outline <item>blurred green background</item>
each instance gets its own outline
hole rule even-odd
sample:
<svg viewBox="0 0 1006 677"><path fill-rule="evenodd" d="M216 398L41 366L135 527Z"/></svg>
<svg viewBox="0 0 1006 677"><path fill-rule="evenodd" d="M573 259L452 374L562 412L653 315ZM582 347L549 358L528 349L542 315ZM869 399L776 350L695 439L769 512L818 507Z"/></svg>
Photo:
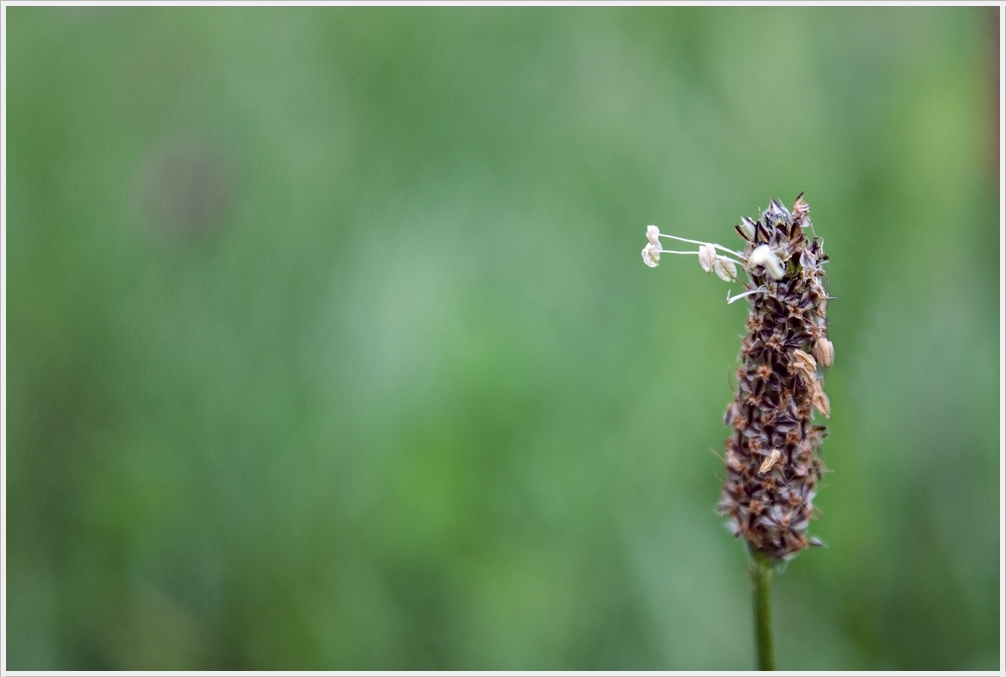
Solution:
<svg viewBox="0 0 1006 677"><path fill-rule="evenodd" d="M728 285L701 272L694 259L666 257L657 271L641 263L645 227L733 246L738 218L804 191L828 252L835 365L827 375L833 413L823 455L829 468L812 531L829 545L793 560L773 590L780 669L997 669L999 662L999 414L998 29L997 8L7 8L6 284L6 643L9 669L753 669L754 653L746 554L712 509L719 496L723 424L746 315L745 303L725 304Z"/></svg>

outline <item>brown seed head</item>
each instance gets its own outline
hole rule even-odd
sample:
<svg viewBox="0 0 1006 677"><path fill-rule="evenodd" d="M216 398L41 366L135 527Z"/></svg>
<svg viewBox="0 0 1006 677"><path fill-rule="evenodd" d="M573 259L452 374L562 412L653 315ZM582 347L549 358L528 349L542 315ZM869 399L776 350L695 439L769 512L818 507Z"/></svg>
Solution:
<svg viewBox="0 0 1006 677"><path fill-rule="evenodd" d="M765 290L746 296L751 305L747 325L748 334L742 344L735 399L727 414L734 431L727 441L726 476L719 507L734 534L745 539L751 549L777 559L788 559L817 541L804 534L814 513L813 498L824 467L818 451L827 429L812 422L814 410L829 417L831 407L817 370L831 365L835 349L825 335L827 302L822 265L827 259L819 239L812 235L808 204L799 196L790 212L774 200L758 220L743 219L737 232L746 243L744 259L752 281L746 291Z"/></svg>

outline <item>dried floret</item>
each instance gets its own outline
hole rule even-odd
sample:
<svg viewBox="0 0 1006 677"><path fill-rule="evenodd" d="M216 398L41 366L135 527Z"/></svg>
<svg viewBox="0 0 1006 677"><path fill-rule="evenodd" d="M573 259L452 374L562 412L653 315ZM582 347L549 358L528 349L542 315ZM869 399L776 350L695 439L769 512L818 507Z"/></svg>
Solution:
<svg viewBox="0 0 1006 677"><path fill-rule="evenodd" d="M830 367L834 360L834 347L831 341L825 337L821 337L816 341L815 348L815 352L820 363L825 367Z"/></svg>

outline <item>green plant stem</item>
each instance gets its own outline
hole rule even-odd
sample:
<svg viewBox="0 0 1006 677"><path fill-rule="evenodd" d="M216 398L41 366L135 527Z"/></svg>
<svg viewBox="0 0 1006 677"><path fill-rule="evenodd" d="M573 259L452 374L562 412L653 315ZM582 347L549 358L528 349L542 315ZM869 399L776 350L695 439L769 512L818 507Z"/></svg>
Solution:
<svg viewBox="0 0 1006 677"><path fill-rule="evenodd" d="M768 671L775 671L775 661L771 625L771 580L773 564L769 558L753 552L753 563L751 569L751 574L754 585L754 609L758 663L759 670Z"/></svg>

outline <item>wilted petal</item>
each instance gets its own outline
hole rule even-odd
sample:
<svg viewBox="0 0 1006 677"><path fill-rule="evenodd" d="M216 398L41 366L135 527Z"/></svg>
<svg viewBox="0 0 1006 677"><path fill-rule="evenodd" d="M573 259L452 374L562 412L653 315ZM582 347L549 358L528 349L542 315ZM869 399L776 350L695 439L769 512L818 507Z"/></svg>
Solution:
<svg viewBox="0 0 1006 677"><path fill-rule="evenodd" d="M827 418L830 418L830 401L828 397L821 388L819 382L815 382L816 387L815 388L812 395L812 403L814 407Z"/></svg>
<svg viewBox="0 0 1006 677"><path fill-rule="evenodd" d="M790 215L789 211L773 198L770 200L770 204L764 215L768 220L778 222L788 220Z"/></svg>
<svg viewBox="0 0 1006 677"><path fill-rule="evenodd" d="M790 371L801 374L809 384L816 380L816 372L817 364L814 358L810 355L796 348L793 352L792 359L789 366Z"/></svg>
<svg viewBox="0 0 1006 677"><path fill-rule="evenodd" d="M809 211L810 207L803 199L803 192L796 199L792 211L792 215L795 221L799 222L803 220Z"/></svg>

